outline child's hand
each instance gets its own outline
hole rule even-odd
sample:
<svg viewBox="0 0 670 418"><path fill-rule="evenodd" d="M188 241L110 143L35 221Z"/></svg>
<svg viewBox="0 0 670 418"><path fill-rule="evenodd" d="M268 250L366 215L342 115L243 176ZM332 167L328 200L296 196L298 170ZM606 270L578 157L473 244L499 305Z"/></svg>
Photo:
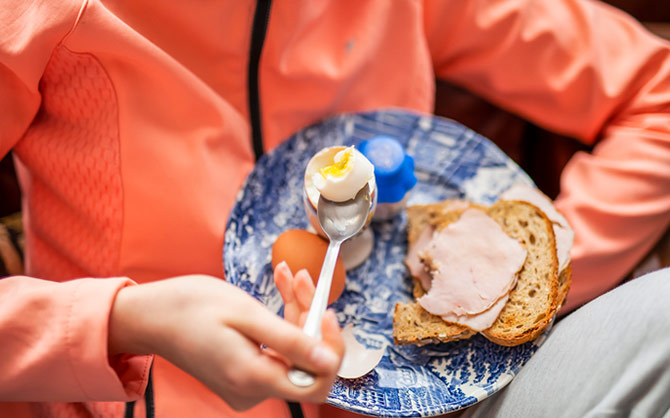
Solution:
<svg viewBox="0 0 670 418"><path fill-rule="evenodd" d="M287 264L281 261L276 267L274 271L274 280L284 302L284 318L291 323L301 326L304 324L308 312L314 295L315 289L313 282L307 270L299 270L294 277ZM328 316L334 313L327 312Z"/></svg>
<svg viewBox="0 0 670 418"><path fill-rule="evenodd" d="M296 401L322 402L329 392L342 359L344 348L336 318L332 312L325 314L322 324L323 342L307 336L294 324L309 307L314 289L311 281L305 273L298 273L294 280L286 265L277 268L275 275L281 284L294 283L288 296L293 296L288 321L284 321L242 290L219 279L201 275L185 276L122 289L118 295L110 317L109 354L126 353L160 355L204 383L236 410L245 410L268 398L280 398ZM291 365L314 372L317 378L313 386L306 388L295 387L286 377ZM267 346L270 350L262 350L261 345Z"/></svg>

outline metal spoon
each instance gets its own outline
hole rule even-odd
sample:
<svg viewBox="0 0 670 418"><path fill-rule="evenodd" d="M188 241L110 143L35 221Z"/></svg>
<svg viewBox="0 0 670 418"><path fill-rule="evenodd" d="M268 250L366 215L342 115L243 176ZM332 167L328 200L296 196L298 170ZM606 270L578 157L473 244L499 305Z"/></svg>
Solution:
<svg viewBox="0 0 670 418"><path fill-rule="evenodd" d="M321 228L330 240L321 270L314 295L303 330L307 334L321 340L321 319L326 309L335 265L341 244L346 240L357 234L366 223L372 203L371 194L368 183L358 192L354 198L343 202L335 202L320 196L317 207L317 215ZM293 367L288 374L289 380L297 386L303 387L311 386L315 380L312 374Z"/></svg>

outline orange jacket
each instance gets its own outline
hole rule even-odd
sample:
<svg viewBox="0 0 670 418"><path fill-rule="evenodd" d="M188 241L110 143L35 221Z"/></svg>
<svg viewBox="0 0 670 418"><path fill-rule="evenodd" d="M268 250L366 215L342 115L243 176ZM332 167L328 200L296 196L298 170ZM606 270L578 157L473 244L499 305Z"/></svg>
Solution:
<svg viewBox="0 0 670 418"><path fill-rule="evenodd" d="M592 154L577 154L565 169L558 206L577 231L573 254L574 286L567 300L570 309L615 286L667 227L670 220L670 46L651 36L627 15L596 2L571 0L333 0L271 2L268 19L262 18L263 7L250 0L216 1L0 0L0 156L14 148L24 199L28 276L0 280L0 401L123 401L140 396L146 383L148 356L108 360L106 353L107 318L116 293L122 286L184 274L203 273L223 277L221 259L225 223L239 186L254 165L254 146L270 150L294 131L335 113L395 106L427 113L433 109L435 76L456 83L544 127L593 143L600 140ZM204 387L159 358L155 366L157 407L165 416L213 416L231 411ZM62 416L114 408L113 404L50 404L0 403L0 417L50 413ZM284 415L271 400L250 412L266 416ZM90 278L55 285L74 278Z"/></svg>

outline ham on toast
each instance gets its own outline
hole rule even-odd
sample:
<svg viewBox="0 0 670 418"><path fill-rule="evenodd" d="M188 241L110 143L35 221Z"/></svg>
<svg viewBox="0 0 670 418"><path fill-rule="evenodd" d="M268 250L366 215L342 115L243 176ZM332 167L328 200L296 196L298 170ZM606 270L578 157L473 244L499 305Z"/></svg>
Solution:
<svg viewBox="0 0 670 418"><path fill-rule="evenodd" d="M460 200L450 200L434 204L408 207L408 238L410 249L427 229L440 229L458 220L465 210L472 207L485 211L511 237L520 241L529 253L519 274L516 285L509 293L509 298L500 314L491 327L481 332L485 337L498 344L510 346L521 344L537 337L547 328L566 295L570 284L570 264L559 273L555 238L551 222L544 213L534 205L520 201L500 201L489 207L485 207ZM444 321L441 317L431 314L423 309L417 301L407 303L399 303L395 305L393 334L395 343L401 345L413 344L418 345L467 339L478 332L465 326ZM423 286L414 266L414 296L416 300L425 294L425 276Z"/></svg>

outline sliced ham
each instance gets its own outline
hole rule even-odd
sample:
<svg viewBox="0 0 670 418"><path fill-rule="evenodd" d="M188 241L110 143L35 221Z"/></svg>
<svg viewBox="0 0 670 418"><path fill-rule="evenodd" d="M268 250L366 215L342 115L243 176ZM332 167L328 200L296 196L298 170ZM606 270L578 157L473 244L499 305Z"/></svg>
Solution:
<svg viewBox="0 0 670 418"><path fill-rule="evenodd" d="M419 256L427 247L430 243L434 231L432 227L426 227L416 241L409 248L405 259L405 263L411 275L419 279L422 286L425 290L430 289L432 278L426 268Z"/></svg>
<svg viewBox="0 0 670 418"><path fill-rule="evenodd" d="M547 217L552 221L554 233L556 238L557 256L559 264L559 272L563 270L570 262L570 256L569 252L572 246L574 239L574 232L569 225L565 217L558 212L550 199L536 188L529 185L521 184L515 184L508 189L498 197L502 200L518 200L527 202L535 206L544 212Z"/></svg>
<svg viewBox="0 0 670 418"><path fill-rule="evenodd" d="M433 281L429 291L417 300L425 310L437 316L454 315L459 316L479 314L491 308L500 298L511 290L515 283L517 273L525 261L526 251L520 243L506 234L499 225L482 211L477 209L467 209L461 216L459 220L434 233L429 244L423 252L418 251L419 258L430 260Z"/></svg>
<svg viewBox="0 0 670 418"><path fill-rule="evenodd" d="M553 228L556 241L556 249L559 266L559 272L564 270L570 262L570 255L569 253L574 241L574 231L570 228L565 228L557 224L553 224Z"/></svg>
<svg viewBox="0 0 670 418"><path fill-rule="evenodd" d="M509 293L504 295L488 309L480 313L473 315L443 315L442 319L448 322L460 324L479 332L487 329L491 327L500 314L506 303L509 298Z"/></svg>

